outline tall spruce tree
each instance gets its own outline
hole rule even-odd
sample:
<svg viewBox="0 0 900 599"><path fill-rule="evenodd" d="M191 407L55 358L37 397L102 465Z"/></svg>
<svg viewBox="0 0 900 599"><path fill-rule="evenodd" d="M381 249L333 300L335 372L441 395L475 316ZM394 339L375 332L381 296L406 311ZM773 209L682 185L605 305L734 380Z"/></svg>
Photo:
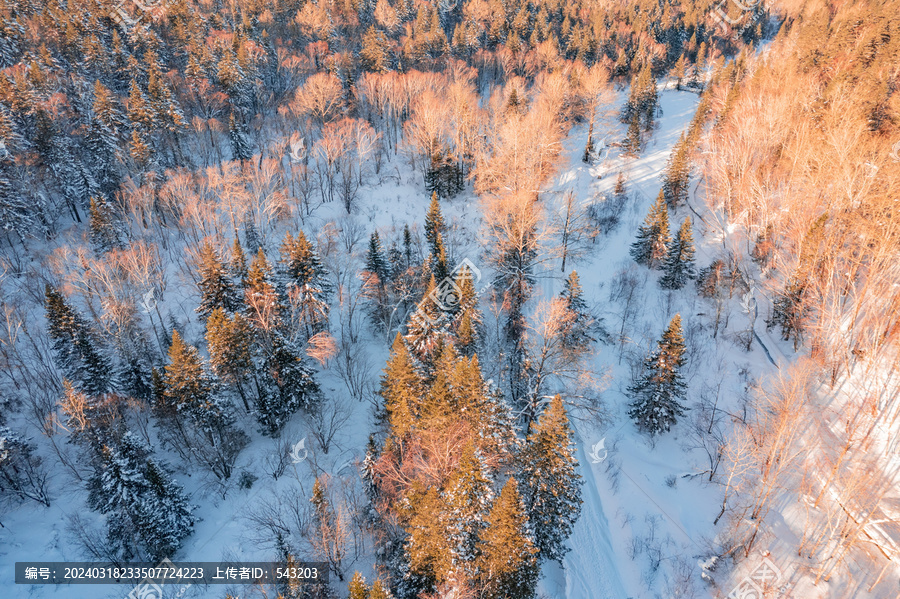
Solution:
<svg viewBox="0 0 900 599"><path fill-rule="evenodd" d="M537 557L538 549L528 533L528 516L518 489L516 479L511 477L506 483L486 518L487 525L481 534L481 555L478 561L478 570L481 574L481 581L484 589L481 596L487 599L530 599L534 597L539 570Z"/></svg>
<svg viewBox="0 0 900 599"><path fill-rule="evenodd" d="M450 279L450 268L442 235L438 234L436 238L435 247L436 253L432 256L433 260L433 272L436 279L443 286L448 286ZM444 302L446 307L455 307L454 302Z"/></svg>
<svg viewBox="0 0 900 599"><path fill-rule="evenodd" d="M295 239L288 231L281 248L281 261L282 271L291 301L299 307L300 326L304 328L307 339L327 328L330 307L326 298L333 287L327 277L327 272L316 251L308 241L301 230Z"/></svg>
<svg viewBox="0 0 900 599"><path fill-rule="evenodd" d="M252 379L254 366L252 358L253 342L253 334L251 326L241 314L235 314L231 317L221 308L217 308L208 315L206 337L211 369L222 382L233 387L238 393L246 410L250 410L247 387L248 381Z"/></svg>
<svg viewBox="0 0 900 599"><path fill-rule="evenodd" d="M567 313L562 339L563 347L575 354L581 354L589 349L592 343L597 341L598 336L607 337L601 323L592 315L583 296L583 292L577 272L573 270L564 284L564 288L560 295L561 299L565 302Z"/></svg>
<svg viewBox="0 0 900 599"><path fill-rule="evenodd" d="M406 268L410 268L412 265L412 236L408 224L404 224L403 237L403 252L405 260L405 264Z"/></svg>
<svg viewBox="0 0 900 599"><path fill-rule="evenodd" d="M181 489L150 456L149 450L130 432L126 432L116 445L102 447L97 471L88 482L90 507L108 516L107 525L107 537L120 559L146 558L155 561L173 554L190 533L194 522L192 507Z"/></svg>
<svg viewBox="0 0 900 599"><path fill-rule="evenodd" d="M190 449L190 456L199 459L218 477L223 480L230 478L236 457L247 442L247 437L242 431L234 427L234 417L230 404L222 399L196 348L184 342L177 331L173 331L168 355L169 359L163 377L159 378L155 409L158 414L171 422L179 437ZM201 438L203 445L199 445Z"/></svg>
<svg viewBox="0 0 900 599"><path fill-rule="evenodd" d="M27 235L31 234L43 211L41 206L37 206L21 192L13 177L13 162L10 155L0 159L0 230L15 234L23 244Z"/></svg>
<svg viewBox="0 0 900 599"><path fill-rule="evenodd" d="M129 94L129 98L127 103L128 111L127 115L133 130L140 131L145 134L150 134L158 130L159 124L146 96L136 81L133 78L130 83Z"/></svg>
<svg viewBox="0 0 900 599"><path fill-rule="evenodd" d="M439 239L446 231L446 225L440 209L437 193L433 191L425 220L425 236L429 246L429 251L434 259L438 259L440 251Z"/></svg>
<svg viewBox="0 0 900 599"><path fill-rule="evenodd" d="M298 231L296 238L288 231L281 247L281 261L284 273L290 283L300 286L307 285L320 289L324 293L329 293L332 289L331 283L327 278L328 273L315 248L307 239L303 231Z"/></svg>
<svg viewBox="0 0 900 599"><path fill-rule="evenodd" d="M448 483L443 495L444 502L447 507L447 533L453 560L471 578L477 574L476 559L480 553L480 537L486 525L485 518L493 501L493 493L490 479L480 459L474 443L470 442L463 451L456 472Z"/></svg>
<svg viewBox="0 0 900 599"><path fill-rule="evenodd" d="M627 192L624 173L620 171L617 175L616 182L614 188L613 193L617 198L624 197Z"/></svg>
<svg viewBox="0 0 900 599"><path fill-rule="evenodd" d="M263 250L260 246L248 270L245 285L244 296L248 318L258 332L269 336L280 322L280 318L284 310L281 299L277 290L274 270L268 261Z"/></svg>
<svg viewBox="0 0 900 599"><path fill-rule="evenodd" d="M641 149L642 141L640 125L640 118L639 114L635 112L630 119L624 142L624 146L629 153L636 156L638 155Z"/></svg>
<svg viewBox="0 0 900 599"><path fill-rule="evenodd" d="M389 590L381 580L382 579L376 579L371 588L369 596L369 599L392 599L392 596Z"/></svg>
<svg viewBox="0 0 900 599"><path fill-rule="evenodd" d="M455 282L459 297L452 324L451 329L455 334L457 349L462 353L471 357L477 349L481 334L481 329L483 322L481 313L478 307L478 296L473 275L466 265L458 270Z"/></svg>
<svg viewBox="0 0 900 599"><path fill-rule="evenodd" d="M426 287L423 298L409 318L406 327L407 331L404 337L410 352L420 364L428 370L432 367L438 349L449 336L449 318L447 313L434 301L433 297L436 287L435 279L433 274Z"/></svg>
<svg viewBox="0 0 900 599"><path fill-rule="evenodd" d="M668 253L668 246L670 239L668 212L664 197L661 190L655 202L651 207L646 217L643 225L639 228L635 242L631 245L630 254L637 263L647 266L657 268L661 266Z"/></svg>
<svg viewBox="0 0 900 599"><path fill-rule="evenodd" d="M232 277L240 287L245 287L248 274L247 260L246 255L241 245L236 230L230 253L228 263L229 270Z"/></svg>
<svg viewBox="0 0 900 599"><path fill-rule="evenodd" d="M370 237L366 258L366 263L365 268L367 272L377 276L380 285L383 286L387 283L390 270L388 261L385 255L384 248L377 231L374 231Z"/></svg>
<svg viewBox="0 0 900 599"><path fill-rule="evenodd" d="M423 488L418 484L406 495L405 502L408 507L405 514L405 526L406 536L404 550L406 563L403 567L408 568L409 575L403 577L411 579L404 586L412 587L406 592L401 592L401 596L418 597L420 591L433 590L436 582L446 580L454 568L450 540L447 535L446 508L439 489L434 486Z"/></svg>
<svg viewBox="0 0 900 599"><path fill-rule="evenodd" d="M123 356L115 372L115 387L119 392L127 397L147 401L152 400L152 382L150 376L150 369L144 357L134 352Z"/></svg>
<svg viewBox="0 0 900 599"><path fill-rule="evenodd" d="M415 369L402 337L398 332L393 343L390 356L383 373L379 394L383 401L383 415L379 419L386 420L390 427L391 435L401 441L415 424L419 401L418 398L423 384Z"/></svg>
<svg viewBox="0 0 900 599"><path fill-rule="evenodd" d="M121 160L121 130L125 128L124 118L116 105L115 99L112 93L98 79L94 86L94 99L92 111L92 115L85 142L92 153L95 177L104 193L111 193L117 187L119 179L118 167Z"/></svg>
<svg viewBox="0 0 900 599"><path fill-rule="evenodd" d="M581 477L577 472L577 462L572 434L563 402L558 395L553 398L527 438L525 446L520 457L519 477L523 498L534 534L534 544L540 551L541 559L561 562L568 549L565 545L581 512Z"/></svg>
<svg viewBox="0 0 900 599"><path fill-rule="evenodd" d="M357 571L355 571L348 587L348 599L370 599L370 591L363 576Z"/></svg>
<svg viewBox="0 0 900 599"><path fill-rule="evenodd" d="M638 127L643 120L645 130L650 130L658 110L658 96L656 82L653 77L650 65L645 65L640 72L632 77L630 93L621 115L622 123L637 123Z"/></svg>
<svg viewBox="0 0 900 599"><path fill-rule="evenodd" d="M244 129L243 125L237 122L232 111L229 120L229 136L231 143L234 160L238 160L242 163L252 157L252 148L251 143Z"/></svg>
<svg viewBox="0 0 900 599"><path fill-rule="evenodd" d="M92 246L99 255L114 249L120 249L125 246L124 239L125 233L115 212L102 196L91 196L89 210L90 220L90 238Z"/></svg>
<svg viewBox="0 0 900 599"><path fill-rule="evenodd" d="M239 296L225 266L210 242L205 240L201 245L197 261L197 268L199 279L197 286L200 293L200 302L195 311L205 319L215 310L220 308L228 312L236 312L241 305Z"/></svg>
<svg viewBox="0 0 900 599"><path fill-rule="evenodd" d="M54 288L47 284L45 291L45 312L48 323L48 333L53 343L53 350L56 363L66 378L80 390L91 396L97 396L109 392L111 385L111 369L109 361L96 344L90 329L81 316L68 304L63 296Z"/></svg>
<svg viewBox="0 0 900 599"><path fill-rule="evenodd" d="M263 364L263 370L267 377L267 384L257 403L257 418L267 434L276 434L298 409L311 407L319 390L311 369L305 364L298 348L281 334L276 333L272 338L271 349L267 351Z"/></svg>
<svg viewBox="0 0 900 599"><path fill-rule="evenodd" d="M680 314L675 314L655 348L645 360L643 373L639 379L628 388L628 393L632 398L628 415L634 419L639 428L653 435L669 431L685 411L684 403L686 392L686 385L680 372L685 362L685 347Z"/></svg>
<svg viewBox="0 0 900 599"><path fill-rule="evenodd" d="M691 167L690 158L690 139L682 134L670 156L667 165L662 188L664 196L669 207L676 208L688 200Z"/></svg>
<svg viewBox="0 0 900 599"><path fill-rule="evenodd" d="M696 269L694 257L695 253L691 229L691 220L688 216L683 222L676 237L670 245L663 269L665 273L660 280L660 285L666 289L680 289L690 280L696 278Z"/></svg>

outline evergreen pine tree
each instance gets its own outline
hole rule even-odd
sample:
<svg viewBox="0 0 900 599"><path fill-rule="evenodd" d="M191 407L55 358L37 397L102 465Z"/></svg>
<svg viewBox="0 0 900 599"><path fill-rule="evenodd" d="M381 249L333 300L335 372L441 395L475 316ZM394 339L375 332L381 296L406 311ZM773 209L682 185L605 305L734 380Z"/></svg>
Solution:
<svg viewBox="0 0 900 599"><path fill-rule="evenodd" d="M200 302L195 311L205 319L216 309L220 308L233 313L241 307L239 297L225 267L212 245L205 239L201 245L197 263L197 270L199 277L197 285L201 296Z"/></svg>
<svg viewBox="0 0 900 599"><path fill-rule="evenodd" d="M635 112L629 122L629 125L624 143L625 149L633 155L637 155L640 151L641 147L641 135L639 115Z"/></svg>
<svg viewBox="0 0 900 599"><path fill-rule="evenodd" d="M557 395L550 403L527 438L520 460L521 467L519 473L523 498L534 533L534 544L540 551L540 559L561 561L568 549L565 544L581 511L581 477L577 472L577 462L572 434L562 399Z"/></svg>
<svg viewBox="0 0 900 599"><path fill-rule="evenodd" d="M668 217L668 212L662 190L658 196L656 202L652 205L643 225L639 229L636 240L631 246L630 253L633 259L640 264L652 267L660 267L667 254L670 237Z"/></svg>
<svg viewBox="0 0 900 599"><path fill-rule="evenodd" d="M518 490L516 479L511 477L504 486L487 517L487 525L481 535L481 554L478 565L484 587L484 591L481 596L487 599L528 599L533 598L539 571L536 555L538 551L528 532L528 517Z"/></svg>
<svg viewBox="0 0 900 599"><path fill-rule="evenodd" d="M567 316L564 327L562 341L564 348L576 355L586 352L597 339L594 335L606 336L600 322L592 316L583 296L583 292L577 272L573 270L566 281L560 296L565 303L567 311Z"/></svg>
<svg viewBox="0 0 900 599"><path fill-rule="evenodd" d="M406 268L410 268L412 265L412 236L408 224L404 224L403 238L404 254L405 259L406 263Z"/></svg>
<svg viewBox="0 0 900 599"><path fill-rule="evenodd" d="M150 376L150 371L142 360L137 355L133 354L124 358L117 369L115 379L115 387L126 397L147 401L152 400L152 382Z"/></svg>
<svg viewBox="0 0 900 599"><path fill-rule="evenodd" d="M389 269L389 265L384 253L384 249L377 231L374 231L370 237L369 245L366 258L366 271L371 274L377 276L380 286L384 286L388 279Z"/></svg>
<svg viewBox="0 0 900 599"><path fill-rule="evenodd" d="M617 175L616 182L614 188L613 193L616 197L620 197L624 196L627 192L625 184L625 178L624 173L620 171Z"/></svg>
<svg viewBox="0 0 900 599"><path fill-rule="evenodd" d="M370 593L368 586L366 584L365 579L357 570L353 576L348 587L348 599L369 599Z"/></svg>
<svg viewBox="0 0 900 599"><path fill-rule="evenodd" d="M178 412L194 413L202 410L204 406L210 403L213 389L213 383L204 370L202 360L196 348L184 342L177 330L173 330L172 341L168 353L169 363L165 366L164 375L164 399L168 406Z"/></svg>
<svg viewBox="0 0 900 599"><path fill-rule="evenodd" d="M41 214L42 210L40 206L36 206L23 195L14 182L11 174L12 160L8 157L0 159L0 230L15 233L23 244L26 236L32 232L36 222L35 217Z"/></svg>
<svg viewBox="0 0 900 599"><path fill-rule="evenodd" d="M247 437L242 431L234 427L234 417L230 404L222 399L217 391L214 379L207 372L196 348L184 342L176 330L172 334L172 343L168 351L169 360L158 386L155 409L158 414L170 420L182 441L190 451L190 457L198 459L220 479L227 480L231 475L234 463L240 451L247 443ZM187 416L187 427L183 417Z"/></svg>
<svg viewBox="0 0 900 599"><path fill-rule="evenodd" d="M429 245L430 253L435 259L438 259L442 245L439 240L446 230L445 222L440 209L440 206L436 191L431 195L431 199L425 220L425 236Z"/></svg>
<svg viewBox="0 0 900 599"><path fill-rule="evenodd" d="M393 242L388 250L387 258L389 265L389 276L392 281L398 281L402 276L406 270L403 253L398 246L396 242Z"/></svg>
<svg viewBox="0 0 900 599"><path fill-rule="evenodd" d="M277 433L294 413L301 408L310 408L319 389L312 372L304 363L298 347L279 334L275 334L272 339L271 348L266 354L263 365L263 369L267 376L268 383L257 404L257 418L265 431L271 434Z"/></svg>
<svg viewBox="0 0 900 599"><path fill-rule="evenodd" d="M104 192L112 192L118 184L117 166L120 159L120 132L124 126L124 119L116 106L113 94L98 80L94 86L94 92L93 113L85 140L92 155L96 178Z"/></svg>
<svg viewBox="0 0 900 599"><path fill-rule="evenodd" d="M123 241L124 233L116 215L112 208L102 196L92 197L90 199L90 237L93 248L97 253L102 254L114 249L122 249L125 245Z"/></svg>
<svg viewBox="0 0 900 599"><path fill-rule="evenodd" d="M441 497L440 491L434 486L423 489L421 485L417 485L407 494L406 503L410 508L406 511L407 521L405 525L407 536L404 549L409 573L403 578L412 578L415 586L433 589L436 581L445 580L453 568L452 557L447 531L445 513L446 508ZM401 596L407 596L406 592L400 592ZM416 591L412 596L420 596Z"/></svg>
<svg viewBox="0 0 900 599"><path fill-rule="evenodd" d="M221 308L216 308L211 312L207 321L206 337L211 369L220 380L236 389L242 400L245 408L249 411L249 404L244 386L253 369L252 352L252 330L249 324L241 314L234 314L232 318Z"/></svg>
<svg viewBox="0 0 900 599"><path fill-rule="evenodd" d="M380 579L376 579L371 588L369 599L392 599L390 592L385 586Z"/></svg>
<svg viewBox="0 0 900 599"><path fill-rule="evenodd" d="M450 548L454 562L471 578L476 574L476 559L479 554L480 537L486 525L485 518L493 500L493 493L490 480L480 459L474 443L470 442L463 451L456 472L447 484L443 497L446 508L447 533Z"/></svg>
<svg viewBox="0 0 900 599"><path fill-rule="evenodd" d="M414 366L401 335L398 333L392 345L391 354L385 367L381 382L379 393L383 401L384 418L390 426L391 434L396 438L402 440L415 424L419 392L422 387L422 382L415 370Z"/></svg>
<svg viewBox="0 0 900 599"><path fill-rule="evenodd" d="M231 142L233 155L234 159L238 160L242 163L252 157L252 147L249 139L243 128L243 126L237 123L232 111L229 120L229 137Z"/></svg>
<svg viewBox="0 0 900 599"><path fill-rule="evenodd" d="M135 519L150 558L155 560L172 555L181 545L183 539L191 533L190 529L194 523L192 508L180 485L169 479L168 475L153 460L148 460L146 464L145 477L149 487L148 491L141 499Z"/></svg>
<svg viewBox="0 0 900 599"><path fill-rule="evenodd" d="M329 309L327 297L333 287L327 278L327 272L316 252L301 230L295 239L289 232L286 236L281 248L281 263L289 294L296 293L296 297L292 300L300 307L300 325L305 328L307 339L327 328Z"/></svg>
<svg viewBox="0 0 900 599"><path fill-rule="evenodd" d="M158 122L147 98L136 81L133 78L130 83L129 97L127 105L128 109L127 115L133 130L138 130L145 134L150 134L158 129Z"/></svg>
<svg viewBox="0 0 900 599"><path fill-rule="evenodd" d="M110 390L111 376L109 361L97 348L88 325L57 290L47 284L45 291L45 312L48 323L48 333L53 343L53 349L56 363L67 379L90 396L94 397L106 393Z"/></svg>
<svg viewBox="0 0 900 599"><path fill-rule="evenodd" d="M430 383L425 394L420 411L421 428L428 430L438 430L449 422L454 416L457 400L451 382L458 357L452 344L449 340L443 339L435 351L431 367L426 374L426 382Z"/></svg>
<svg viewBox="0 0 900 599"><path fill-rule="evenodd" d="M669 207L675 208L687 201L689 192L690 174L691 167L689 149L689 139L682 134L668 160L662 190Z"/></svg>
<svg viewBox="0 0 900 599"><path fill-rule="evenodd" d="M259 330L269 332L279 321L283 308L275 286L274 271L268 261L262 248L260 246L249 268L247 274L244 293L248 316L255 327Z"/></svg>
<svg viewBox="0 0 900 599"><path fill-rule="evenodd" d="M686 386L680 371L685 362L684 354L685 349L680 314L675 314L655 349L645 360L643 375L627 389L633 400L630 405L629 414L641 429L653 435L668 431L684 413L685 408L682 402L685 398Z"/></svg>
<svg viewBox="0 0 900 599"><path fill-rule="evenodd" d="M155 112L157 121L168 134L177 134L179 130L185 126L185 117L177 101L166 83L156 57L156 55L149 49L145 54L144 59L147 65L148 79L148 95L151 106Z"/></svg>
<svg viewBox="0 0 900 599"><path fill-rule="evenodd" d="M246 256L238 238L237 233L235 233L228 264L231 275L236 282L242 287L245 287L248 273Z"/></svg>
<svg viewBox="0 0 900 599"><path fill-rule="evenodd" d="M642 90L640 105L640 110L643 114L644 126L644 131L649 131L653 126L654 120L657 114L659 105L656 81L652 74L651 67L648 65L641 74L644 79Z"/></svg>
<svg viewBox="0 0 900 599"><path fill-rule="evenodd" d="M89 505L100 513L108 514L108 539L122 560L143 556L155 561L173 554L189 534L194 522L192 507L178 484L170 480L167 474L149 457L150 451L131 433L127 431L116 445L103 447L98 470L89 481Z"/></svg>
<svg viewBox="0 0 900 599"><path fill-rule="evenodd" d="M694 248L691 230L691 220L688 216L683 222L674 241L670 245L664 268L665 274L660 280L660 285L666 289L680 289L690 280L696 278L696 270L694 258Z"/></svg>
<svg viewBox="0 0 900 599"><path fill-rule="evenodd" d="M442 236L438 234L436 240L435 247L437 252L434 256L433 271L436 280L440 282L442 286L449 286L450 269L446 254ZM456 304L455 300L454 301L442 302L446 308L450 308L453 312Z"/></svg>
<svg viewBox="0 0 900 599"><path fill-rule="evenodd" d="M150 165L151 155L151 151L149 146L139 131L136 129L132 131L129 149L129 154L138 170L147 169Z"/></svg>
<svg viewBox="0 0 900 599"><path fill-rule="evenodd" d="M376 230L371 235L367 252L365 268L363 273L364 279L364 289L367 301L367 311L370 319L375 327L385 327L389 325L392 309L390 295L389 278L391 274L390 264L385 256L384 249Z"/></svg>
<svg viewBox="0 0 900 599"><path fill-rule="evenodd" d="M326 492L326 488L321 477L316 477L310 502L313 506L313 512L312 523L316 532L314 533L318 538L318 542L329 547L328 552L328 560L333 569L339 569L344 553L341 545L335 537L337 533L337 515Z"/></svg>
<svg viewBox="0 0 900 599"><path fill-rule="evenodd" d="M388 66L388 41L384 33L378 30L372 24L363 36L362 42L362 46L359 52L360 62L361 66L366 70L377 72L381 72L386 70Z"/></svg>
<svg viewBox="0 0 900 599"><path fill-rule="evenodd" d="M471 357L476 351L480 337L480 329L483 322L481 313L478 307L478 298L474 280L471 272L466 265L458 270L456 280L456 286L459 291L459 299L452 327L456 335L457 348L461 353Z"/></svg>
<svg viewBox="0 0 900 599"><path fill-rule="evenodd" d="M299 231L295 239L288 231L281 248L281 259L285 275L290 282L299 286L306 285L311 285L320 289L325 293L331 292L331 284L327 279L327 271L316 250L306 237L303 231Z"/></svg>
<svg viewBox="0 0 900 599"><path fill-rule="evenodd" d="M244 233L244 244L252 254L257 254L262 247L258 230L257 229L254 218L248 213L245 218L243 223Z"/></svg>
<svg viewBox="0 0 900 599"><path fill-rule="evenodd" d="M433 274L425 289L423 299L418 305L407 321L405 340L411 354L427 370L431 368L438 348L449 335L449 322L448 315L437 304L432 297L436 288L435 279Z"/></svg>

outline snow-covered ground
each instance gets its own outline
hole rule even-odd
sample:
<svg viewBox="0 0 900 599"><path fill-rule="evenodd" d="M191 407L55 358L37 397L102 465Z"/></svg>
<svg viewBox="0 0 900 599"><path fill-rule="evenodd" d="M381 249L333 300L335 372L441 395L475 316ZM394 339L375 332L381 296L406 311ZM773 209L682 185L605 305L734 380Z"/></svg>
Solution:
<svg viewBox="0 0 900 599"><path fill-rule="evenodd" d="M701 582L699 563L708 557L716 533L713 524L721 503L721 488L707 480L707 455L693 444L689 432L690 411L674 430L653 442L636 430L626 413L626 387L631 383L632 365L645 355L675 313L682 314L688 348L686 373L690 401L716 398L720 410L733 409L745 395L747 384L775 370L757 342L747 353L734 335L748 329L749 321L737 298L727 304L728 324L713 337L710 305L698 297L693 285L672 293L657 286L658 273L636 265L627 254L634 235L659 189L668 154L693 116L698 97L694 93L665 88L660 95L662 115L639 158L621 156L617 147L601 149L599 158L589 165L581 161L587 128L576 126L566 140L559 170L543 197L549 210L569 189L583 202L611 192L618 172L624 172L630 198L617 229L599 238L590 254L561 271L557 260L547 264L532 304L557 294L568 271L577 269L587 298L612 332L624 331L625 342L596 346L596 370L605 374L604 400L609 415L603 425L577 422L578 457L584 482L582 515L569 542L571 549L563 566L546 565L540 589L548 597L563 599L619 599L726 596L738 583L737 575L717 571L715 584ZM236 468L258 476L250 489L230 488L225 495L208 481L175 472L203 516L177 557L181 561L264 560L272 555L271 541L254 534L249 516L286 493L309 497L315 473L348 474L362 453L372 425L370 404L351 399L343 381L331 370L319 380L327 397L345 403L351 418L326 456L312 443L301 417L296 417L278 441L254 433L252 443L241 455ZM65 523L75 513L91 522L97 518L85 506L85 490L58 467L52 488L55 501L49 509L27 504L3 516L0 532L0 580L12 580L15 561L77 561L81 559L69 541ZM384 238L394 238L406 223L421 227L429 199L416 175L399 157L386 164L381 184L363 189L356 215L347 218L338 204L324 206L303 228L314 237L330 220L354 219L364 231L356 251L363 252L370 232L376 227ZM441 205L451 229L447 242L454 258L472 257L477 264L483 248L478 198L467 192ZM8 583L0 596L85 599L125 597L130 590L119 586L18 587ZM687 215L693 217L698 267L707 266L721 247L721 230L707 226L686 206L670 218L673 231ZM623 270L637 278L635 315L622 321L623 304L610 298L614 282ZM299 464L289 464L278 480L271 475L271 459L282 451L278 444L293 444L306 437L309 456ZM369 365L370 380L375 383L387 356L387 340L373 339L359 359ZM358 558L345 560L346 569L373 578L371 547L363 547ZM778 363L790 360L789 352L757 325L756 329ZM597 127L610 142L623 139L625 128L613 118ZM221 599L228 588L193 588L183 596ZM701 201L691 201L702 216ZM786 572L789 564L775 563Z"/></svg>

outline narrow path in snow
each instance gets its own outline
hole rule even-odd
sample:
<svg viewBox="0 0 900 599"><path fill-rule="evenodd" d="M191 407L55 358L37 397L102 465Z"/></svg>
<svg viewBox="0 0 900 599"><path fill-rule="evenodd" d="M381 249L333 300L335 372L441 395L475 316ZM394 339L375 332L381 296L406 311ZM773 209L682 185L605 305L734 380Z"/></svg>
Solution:
<svg viewBox="0 0 900 599"><path fill-rule="evenodd" d="M569 540L571 551L565 556L563 573L545 572L546 591L561 599L623 599L640 596L641 589L635 587L637 577L621 543L615 543L622 535L611 530L603 499L611 496L610 482L603 473L605 464L593 465L585 449L599 439L584 439L576 435L581 474L584 478L582 513ZM599 165L587 167L580 159L586 132L579 129L573 131L566 143L565 157L570 165L559 173L556 186L559 190L574 189L579 200L586 200L598 192L611 190L619 169L626 174L628 191L633 195L635 215L641 220L660 190L662 174L671 151L693 116L698 99L695 93L660 90L661 116L658 129L653 131L640 157L633 160L615 156ZM615 270L610 266L628 258L628 250L635 234L628 217L624 217L622 224L605 239L605 245L586 263L575 267L580 272L601 271L599 286L592 285L602 296L607 292ZM630 424L619 418L617 407L610 405L615 420L611 429L626 429ZM613 354L598 348L599 366L610 360ZM638 502L654 504L649 495ZM621 130L618 139L624 137L624 126L615 123ZM587 299L603 301L598 295ZM619 493L632 493L624 488Z"/></svg>

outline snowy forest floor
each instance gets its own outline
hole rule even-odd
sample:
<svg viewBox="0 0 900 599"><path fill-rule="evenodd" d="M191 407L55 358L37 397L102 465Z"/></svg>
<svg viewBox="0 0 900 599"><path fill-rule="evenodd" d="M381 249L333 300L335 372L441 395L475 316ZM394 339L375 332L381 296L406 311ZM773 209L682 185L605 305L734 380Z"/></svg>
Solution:
<svg viewBox="0 0 900 599"><path fill-rule="evenodd" d="M604 382L602 395L607 415L602 423L576 419L579 467L584 480L582 513L569 542L571 549L562 566L545 565L540 590L547 598L590 599L725 597L763 558L753 555L732 573L723 568L714 573L715 582L702 581L700 564L714 552L716 531L713 524L721 503L721 486L708 482L710 463L691 423L696 412L691 409L673 431L652 441L636 430L626 412L628 399L624 392L641 361L674 314L681 313L685 328L689 407L700 400L717 404L723 433L728 434L728 413L742 410L750 384L776 371L757 341L747 351L741 340L751 323L737 296L724 305L718 330L713 325L715 307L698 296L692 284L679 291L664 291L657 283L660 274L635 264L627 254L636 230L657 194L670 151L693 116L698 99L695 93L665 89L660 94L662 113L639 158L625 157L618 147L601 147L599 158L589 164L581 162L587 126L576 126L565 141L559 170L542 197L551 212L571 189L579 202L611 195L618 171L625 174L629 200L615 229L597 238L590 252L561 271L559 259L545 261L531 306L558 294L569 271L578 270L586 297L617 341L596 346L595 367ZM314 476L323 472L348 481L347 496L360 495L356 468L372 426L370 402L354 400L343 379L331 367L320 374L321 387L328 400L341 404L347 417L327 455L310 439L307 424L297 415L278 440L255 434L236 467L258 477L248 490L233 485L224 490L200 475L182 470L176 472L202 518L175 559L183 561L270 560L274 544L255 527L266 507L309 498ZM11 582L16 561L80 561L82 557L70 541L66 523L76 513L89 522L96 516L85 507L86 492L60 466L53 479L54 503L48 508L26 504L4 515L0 538L0 579ZM419 174L411 171L402 157L395 157L385 167L380 184L362 189L356 216L346 217L338 203L324 205L303 227L314 235L329 221L356 221L363 240L377 227L383 238L395 238L405 223L421 225L429 201ZM468 191L441 206L452 231L447 241L455 263L468 256L479 268L483 246L478 199ZM691 207L680 208L671 221L674 229L689 215L694 221L698 267L707 266L722 250L721 232L699 198L692 198ZM0 594L11 598L121 598L131 591L119 586L7 586ZM387 357L388 339L370 338L357 358L371 392ZM363 540L343 562L348 579L355 569L373 577L372 544ZM299 464L288 464L279 478L272 477L273 457L305 438L308 457ZM791 360L792 350L766 333L759 321L755 329L779 365ZM247 598L246 591L221 587L190 588L180 596L220 599L228 593ZM598 129L607 142L622 140L625 129L612 114ZM793 568L788 559L769 556L787 581ZM170 311L191 310L189 306L169 305ZM626 97L619 93L616 109ZM180 589L165 589L173 597ZM633 282L632 294L623 292Z"/></svg>

